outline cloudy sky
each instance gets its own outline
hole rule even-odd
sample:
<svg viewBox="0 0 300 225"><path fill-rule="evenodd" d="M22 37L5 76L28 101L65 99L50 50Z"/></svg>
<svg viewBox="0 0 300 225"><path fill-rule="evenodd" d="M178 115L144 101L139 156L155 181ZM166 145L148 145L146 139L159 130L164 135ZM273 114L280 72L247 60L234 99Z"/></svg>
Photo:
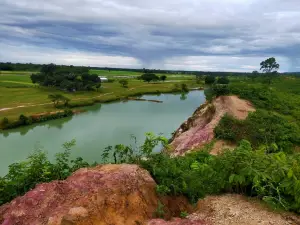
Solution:
<svg viewBox="0 0 300 225"><path fill-rule="evenodd" d="M274 56L281 65L281 71L300 71L300 0L149 0L12 0L0 0L0 61L65 64L133 68L150 68L211 71L251 71L259 69L259 63L265 58Z"/></svg>

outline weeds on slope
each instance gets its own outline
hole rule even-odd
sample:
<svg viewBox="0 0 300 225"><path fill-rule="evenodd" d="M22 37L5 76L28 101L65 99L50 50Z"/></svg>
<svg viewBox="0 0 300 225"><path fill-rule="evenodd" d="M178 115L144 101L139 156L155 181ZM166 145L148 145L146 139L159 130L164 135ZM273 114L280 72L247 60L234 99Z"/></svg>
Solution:
<svg viewBox="0 0 300 225"><path fill-rule="evenodd" d="M237 148L233 151L228 151L218 156L214 156L202 151L189 154L184 157L173 158L164 152L153 154L152 150L159 144L167 145L167 140L161 136L156 136L150 133L146 137L145 143L138 147L119 145L107 148L103 155L103 159L108 163L135 163L149 171L157 183L157 193L164 195L183 195L189 198L190 202L197 202L198 199L210 194L217 194L229 192L234 193L240 193L251 196L257 196L265 201L275 207L300 213L300 154L295 154L289 155L283 152L269 153L266 152L266 146L260 146L262 147L254 152L249 141L242 140ZM74 160L70 160L70 150L74 142L64 144L66 151L57 155L54 164L49 161L45 153L38 151L31 155L26 162L12 164L9 169L9 173L4 177L0 178L0 203L3 204L35 187L36 184L43 182L50 182L51 180L64 179L78 168L92 166L80 158Z"/></svg>

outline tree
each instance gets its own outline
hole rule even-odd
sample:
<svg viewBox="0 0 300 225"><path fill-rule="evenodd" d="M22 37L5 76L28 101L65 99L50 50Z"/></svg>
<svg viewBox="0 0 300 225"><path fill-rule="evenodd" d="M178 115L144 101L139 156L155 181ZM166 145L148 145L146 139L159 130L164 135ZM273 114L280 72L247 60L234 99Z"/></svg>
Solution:
<svg viewBox="0 0 300 225"><path fill-rule="evenodd" d="M65 103L64 104L66 107L67 105L70 100L70 99L60 94L50 94L48 97L54 104L55 107L57 107L60 101L61 103L61 101Z"/></svg>
<svg viewBox="0 0 300 225"><path fill-rule="evenodd" d="M230 82L228 78L224 76L225 77L219 77L217 81L218 84L229 84L229 82Z"/></svg>
<svg viewBox="0 0 300 225"><path fill-rule="evenodd" d="M124 87L128 87L128 81L124 79L120 80L119 82L122 86L122 87L126 88Z"/></svg>
<svg viewBox="0 0 300 225"><path fill-rule="evenodd" d="M189 92L189 88L188 88L187 84L183 83L182 82L181 87L182 92Z"/></svg>
<svg viewBox="0 0 300 225"><path fill-rule="evenodd" d="M167 77L166 75L162 75L161 77L160 75L160 80L163 81L165 81Z"/></svg>
<svg viewBox="0 0 300 225"><path fill-rule="evenodd" d="M95 86L97 90L98 92L100 87L101 87L101 83L99 83Z"/></svg>
<svg viewBox="0 0 300 225"><path fill-rule="evenodd" d="M280 66L276 61L277 60L273 57L267 59L266 60L261 62L260 65L261 66L260 70L261 70L265 73L266 81L270 86L272 80L272 76L270 75L276 75L278 70Z"/></svg>
<svg viewBox="0 0 300 225"><path fill-rule="evenodd" d="M259 69L266 73L268 74L274 72L278 70L280 66L276 61L277 60L273 57L267 59L266 60L261 62L260 65L262 67Z"/></svg>
<svg viewBox="0 0 300 225"><path fill-rule="evenodd" d="M215 82L216 78L214 76L210 75L208 76L206 76L205 79L205 84L213 84Z"/></svg>
<svg viewBox="0 0 300 225"><path fill-rule="evenodd" d="M144 81L149 83L151 81L155 81L159 80L159 77L156 75L152 73L146 73L144 74L139 78L143 80L144 80Z"/></svg>

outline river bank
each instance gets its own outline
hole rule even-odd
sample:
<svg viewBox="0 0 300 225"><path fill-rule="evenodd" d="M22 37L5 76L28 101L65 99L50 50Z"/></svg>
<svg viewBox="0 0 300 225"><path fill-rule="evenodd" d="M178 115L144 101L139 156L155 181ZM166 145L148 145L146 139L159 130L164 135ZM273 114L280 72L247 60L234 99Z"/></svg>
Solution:
<svg viewBox="0 0 300 225"><path fill-rule="evenodd" d="M104 93L104 94L92 97L75 98L71 98L71 101L68 102L67 108L62 105L57 107L59 108L71 109L76 111L81 110L83 107L90 106L100 103L110 103L119 101L128 100L137 96L147 95L151 95L153 94L157 95L164 94L172 94L181 93L181 90L177 89L172 86L165 87L165 86L158 85L154 91L152 86L150 86L141 90L137 87L137 88L126 89L120 94L117 92ZM0 108L0 113L4 116L0 121L0 129L6 129L7 119L11 125L12 122L16 124L19 120L21 115L28 117L43 113L50 113L58 110L54 107L52 102L47 102L45 103L34 104L26 103L13 107ZM189 87L192 91L197 90L202 90L202 87L193 88ZM47 107L47 111L39 111L38 109L42 107ZM16 110L21 112L17 116L15 112L10 112ZM37 111L32 109L37 108ZM30 113L32 111L35 113ZM24 124L20 126L27 125Z"/></svg>

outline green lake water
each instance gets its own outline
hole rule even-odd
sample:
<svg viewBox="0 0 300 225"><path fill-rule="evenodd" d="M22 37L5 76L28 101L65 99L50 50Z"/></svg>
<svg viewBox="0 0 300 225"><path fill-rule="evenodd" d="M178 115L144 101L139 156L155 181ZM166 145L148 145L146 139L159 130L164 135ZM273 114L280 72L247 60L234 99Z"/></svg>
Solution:
<svg viewBox="0 0 300 225"><path fill-rule="evenodd" d="M164 101L161 103L148 102L139 101L117 102L105 104L98 104L87 108L86 112L76 115L71 118L66 118L33 125L7 131L0 132L0 175L7 173L10 164L26 159L29 154L36 148L42 148L47 151L50 159L54 157L55 153L63 151L62 144L73 139L76 139L76 146L72 148L72 157L76 157L80 156L89 162L100 161L104 148L110 145L123 144L134 144L131 135L136 137L138 143L142 143L145 137L145 132L161 133L169 139L172 134L180 125L184 121L192 114L199 105L205 102L204 91L192 91L185 96L178 94L146 95L141 98Z"/></svg>

